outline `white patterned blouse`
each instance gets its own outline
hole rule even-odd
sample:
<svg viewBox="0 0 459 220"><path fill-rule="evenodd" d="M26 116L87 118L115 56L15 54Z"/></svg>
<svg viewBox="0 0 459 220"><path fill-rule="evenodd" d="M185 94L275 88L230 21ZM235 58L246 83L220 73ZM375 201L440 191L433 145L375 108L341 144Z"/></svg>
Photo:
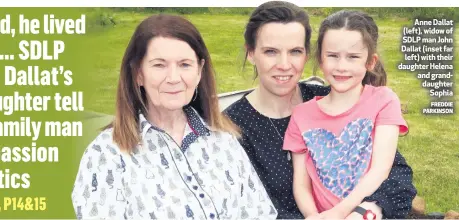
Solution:
<svg viewBox="0 0 459 220"><path fill-rule="evenodd" d="M72 199L77 219L84 219L92 218L129 219L273 219L277 218L277 213L265 189L259 179L244 150L240 145L236 138L225 132L216 132L211 130L193 108L185 106L184 110L188 120L182 145L178 146L174 140L165 132L149 123L142 114L139 115L140 131L142 142L129 154L120 151L119 147L112 141L112 129L105 130L88 146L81 160L72 195Z"/></svg>

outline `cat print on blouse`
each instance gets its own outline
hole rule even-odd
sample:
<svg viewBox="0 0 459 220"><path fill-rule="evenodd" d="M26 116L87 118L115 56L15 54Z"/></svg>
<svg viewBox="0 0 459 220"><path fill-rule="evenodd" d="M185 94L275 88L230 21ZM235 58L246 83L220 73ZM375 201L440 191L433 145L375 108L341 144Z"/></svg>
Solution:
<svg viewBox="0 0 459 220"><path fill-rule="evenodd" d="M186 134L182 146L178 146L168 134L150 124L143 115L139 114L140 135L142 135L142 142L130 153L122 152L112 140L112 129L106 129L90 144L83 155L72 193L72 199L77 219L98 219L102 218L121 219L249 219L257 218L264 219L273 219L277 218L277 212L245 152L235 137L227 133L211 130L193 108L189 107L185 111L190 123L185 128Z"/></svg>

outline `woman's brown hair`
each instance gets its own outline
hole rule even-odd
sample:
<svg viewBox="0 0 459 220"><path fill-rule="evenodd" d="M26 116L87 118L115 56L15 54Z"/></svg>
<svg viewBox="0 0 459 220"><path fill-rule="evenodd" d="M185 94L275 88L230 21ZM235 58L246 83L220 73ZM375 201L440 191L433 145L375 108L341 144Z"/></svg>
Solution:
<svg viewBox="0 0 459 220"><path fill-rule="evenodd" d="M226 131L238 137L240 136L239 129L236 125L220 112L214 75L215 74L209 53L203 40L199 32L193 24L180 16L160 14L151 16L147 18L138 25L127 47L122 61L118 85L116 103L116 111L115 118L111 124L107 125L104 129L113 127L113 140L122 150L131 151L141 140L139 129L139 112L143 113L146 117L148 111L147 107L148 105L144 89L140 87L136 80L140 69L141 62L145 55L149 42L154 38L159 36L176 39L186 42L195 52L199 61L204 60L201 79L197 88L197 95L187 106L193 107L209 126L214 130Z"/></svg>

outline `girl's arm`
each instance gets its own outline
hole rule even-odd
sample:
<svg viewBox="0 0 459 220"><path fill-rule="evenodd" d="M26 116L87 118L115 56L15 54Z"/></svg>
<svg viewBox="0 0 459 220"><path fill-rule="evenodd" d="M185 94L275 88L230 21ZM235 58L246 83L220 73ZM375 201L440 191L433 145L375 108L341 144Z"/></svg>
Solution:
<svg viewBox="0 0 459 220"><path fill-rule="evenodd" d="M380 220L383 218L382 211L381 207L380 207L376 204L373 202L364 202L359 205L359 206L365 209L370 210L376 215L375 218L376 220ZM344 219L346 220L360 220L362 219L362 215L356 212L353 212Z"/></svg>
<svg viewBox="0 0 459 220"><path fill-rule="evenodd" d="M295 200L299 209L305 218L307 217L318 213L312 194L312 189L311 180L307 172L305 162L306 157L307 153L292 153L293 167L294 171L293 180L293 191Z"/></svg>
<svg viewBox="0 0 459 220"><path fill-rule="evenodd" d="M375 119L375 131L371 164L368 172L359 182L352 192L335 207L339 213L345 214L347 215L367 197L375 193L388 177L395 158L399 134L408 132L408 127L406 122L403 118L400 105L400 101L396 93L387 87L381 87L375 91L377 99L374 104L380 107L378 114ZM388 199L392 200L396 197L393 195L389 195Z"/></svg>
<svg viewBox="0 0 459 220"><path fill-rule="evenodd" d="M412 207L412 202L417 193L417 191L413 183L413 172L411 168L407 163L404 157L397 150L389 177L381 185L371 196L365 198L363 201L368 202L374 202L376 206L380 207L384 218L399 219L406 218Z"/></svg>
<svg viewBox="0 0 459 220"><path fill-rule="evenodd" d="M306 163L306 158L308 154L308 150L305 143L299 127L297 122L297 118L299 114L304 114L304 110L301 108L301 104L293 110L291 118L285 134L284 141L283 150L291 151L292 155L293 167L293 190L294 198L300 211L305 218L318 213L312 194L312 185L311 180L307 172Z"/></svg>
<svg viewBox="0 0 459 220"><path fill-rule="evenodd" d="M348 215L360 204L364 198L374 193L382 183L382 182L388 178L395 156L398 141L399 131L399 126L395 125L379 125L381 126L376 126L374 143L372 155L371 167L367 173L359 182L351 193L336 206L333 208L335 209L343 214Z"/></svg>

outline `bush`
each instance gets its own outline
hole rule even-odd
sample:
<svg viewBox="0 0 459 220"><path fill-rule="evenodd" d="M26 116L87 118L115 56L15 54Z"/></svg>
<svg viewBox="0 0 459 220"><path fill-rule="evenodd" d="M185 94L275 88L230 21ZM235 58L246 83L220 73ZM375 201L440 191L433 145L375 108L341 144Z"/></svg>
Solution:
<svg viewBox="0 0 459 220"><path fill-rule="evenodd" d="M96 29L116 26L119 22L114 13L112 10L102 9L94 9L96 10L92 10L87 13L86 12L87 20L87 25L88 29Z"/></svg>

